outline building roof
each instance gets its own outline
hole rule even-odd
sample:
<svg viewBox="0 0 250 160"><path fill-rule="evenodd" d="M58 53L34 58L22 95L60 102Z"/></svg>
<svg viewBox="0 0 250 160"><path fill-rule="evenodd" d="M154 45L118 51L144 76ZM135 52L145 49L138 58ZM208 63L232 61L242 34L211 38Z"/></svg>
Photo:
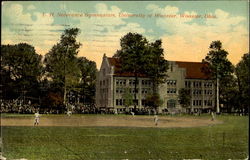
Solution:
<svg viewBox="0 0 250 160"><path fill-rule="evenodd" d="M188 62L178 61L174 61L178 66L178 67L187 69L186 70L186 79L209 79L209 75L204 73L203 71L202 71L205 66L206 68L206 65L204 63L200 62ZM129 72L121 72L121 67L120 62L118 58L112 58L108 57L108 61L111 66L114 66L114 75L116 76L129 77L133 77L134 75L133 73ZM142 77L146 77L146 75L140 74L137 76Z"/></svg>
<svg viewBox="0 0 250 160"><path fill-rule="evenodd" d="M108 61L111 66L114 66L114 76L129 77L134 77L134 73L128 72L123 72L121 71L121 67L119 58L112 58L108 57ZM146 75L142 74L138 74L138 77L146 77Z"/></svg>
<svg viewBox="0 0 250 160"><path fill-rule="evenodd" d="M210 78L209 74L206 74L203 70L208 66L204 63L200 62L189 62L175 61L176 64L181 68L185 68L186 70L186 77L184 78L189 79L210 79Z"/></svg>

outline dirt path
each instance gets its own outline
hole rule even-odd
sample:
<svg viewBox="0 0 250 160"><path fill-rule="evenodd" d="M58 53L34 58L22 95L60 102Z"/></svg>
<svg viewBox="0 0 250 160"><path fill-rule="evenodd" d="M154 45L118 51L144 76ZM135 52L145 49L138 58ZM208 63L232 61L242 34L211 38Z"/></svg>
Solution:
<svg viewBox="0 0 250 160"><path fill-rule="evenodd" d="M222 122L217 120L213 121L208 117L207 118L203 117L179 117L163 116L159 116L158 126L155 126L154 121L154 117L152 116L95 116L89 116L83 115L81 116L77 115L77 116L73 115L69 117L65 115L55 116L48 116L44 115L46 116L41 116L39 126L109 126L132 127L160 127L164 128L181 127L195 127L204 126L222 123ZM33 126L34 121L34 117L2 117L1 122L1 126Z"/></svg>

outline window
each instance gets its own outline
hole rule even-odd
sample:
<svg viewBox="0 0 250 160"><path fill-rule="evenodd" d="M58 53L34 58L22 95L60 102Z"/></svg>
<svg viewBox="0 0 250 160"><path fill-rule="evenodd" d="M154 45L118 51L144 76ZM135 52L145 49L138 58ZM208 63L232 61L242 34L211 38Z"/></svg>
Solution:
<svg viewBox="0 0 250 160"><path fill-rule="evenodd" d="M207 106L207 100L204 100L204 106Z"/></svg>
<svg viewBox="0 0 250 160"><path fill-rule="evenodd" d="M202 104L202 100L199 100L199 106L203 105Z"/></svg>
<svg viewBox="0 0 250 160"><path fill-rule="evenodd" d="M175 80L167 80L167 85L176 86L177 81Z"/></svg>
<svg viewBox="0 0 250 160"><path fill-rule="evenodd" d="M132 80L129 80L129 85L132 85Z"/></svg>
<svg viewBox="0 0 250 160"><path fill-rule="evenodd" d="M190 88L191 84L190 81L185 81L185 86L186 88Z"/></svg>
<svg viewBox="0 0 250 160"><path fill-rule="evenodd" d="M176 104L176 100L172 99L171 99L167 101L167 107L170 108L175 108Z"/></svg>
<svg viewBox="0 0 250 160"><path fill-rule="evenodd" d="M116 106L122 106L124 103L124 99L116 99Z"/></svg>
<svg viewBox="0 0 250 160"><path fill-rule="evenodd" d="M174 94L176 93L176 88L168 88L167 91L167 93Z"/></svg>
<svg viewBox="0 0 250 160"><path fill-rule="evenodd" d="M151 85L152 84L151 81L148 81L148 85Z"/></svg>
<svg viewBox="0 0 250 160"><path fill-rule="evenodd" d="M143 94L147 94L148 93L148 89L146 88L142 88L141 93Z"/></svg>
<svg viewBox="0 0 250 160"><path fill-rule="evenodd" d="M205 82L204 85L204 87L209 88L210 88L214 85L210 82Z"/></svg>
<svg viewBox="0 0 250 160"><path fill-rule="evenodd" d="M208 100L207 103L208 106L212 106L212 100Z"/></svg>
<svg viewBox="0 0 250 160"><path fill-rule="evenodd" d="M146 101L147 100L143 99L141 101L142 106L146 106Z"/></svg>
<svg viewBox="0 0 250 160"><path fill-rule="evenodd" d="M214 86L212 85L214 84L210 83L210 87Z"/></svg>
<svg viewBox="0 0 250 160"><path fill-rule="evenodd" d="M133 103L137 105L138 105L138 100L136 99L137 100L133 100Z"/></svg>
<svg viewBox="0 0 250 160"><path fill-rule="evenodd" d="M141 84L144 85L144 80L143 81L142 79Z"/></svg>
<svg viewBox="0 0 250 160"><path fill-rule="evenodd" d="M123 93L123 89L121 87L120 92L121 93Z"/></svg>

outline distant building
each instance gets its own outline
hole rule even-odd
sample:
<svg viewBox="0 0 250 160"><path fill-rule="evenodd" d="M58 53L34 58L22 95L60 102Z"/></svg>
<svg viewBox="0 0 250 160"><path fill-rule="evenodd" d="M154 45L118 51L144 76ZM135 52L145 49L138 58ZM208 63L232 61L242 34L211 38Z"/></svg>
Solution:
<svg viewBox="0 0 250 160"><path fill-rule="evenodd" d="M202 73L202 68L206 66L200 62L189 62L173 61L169 61L169 70L167 71L168 77L167 82L160 85L159 88L159 93L161 97L164 102L162 108L162 109L166 109L169 111L193 112L201 111L206 112L212 109L214 105L215 95L215 89L213 81L203 72ZM191 95L191 101L189 107L185 108L182 108L178 101L178 93L181 88L185 88L189 90Z"/></svg>
<svg viewBox="0 0 250 160"><path fill-rule="evenodd" d="M160 96L163 101L163 105L158 108L158 112L188 112L209 111L214 105L214 100L215 88L212 80L209 80L209 77L202 72L201 70L204 64L199 62L191 62L169 61L169 69L167 72L168 75L167 82L159 86L159 92ZM126 89L133 97L135 91L134 90L135 79L132 73L127 73L119 71L121 67L118 58L112 58L108 57L104 54L100 70L97 74L96 93L96 107L102 110L115 112L122 113L126 111L132 111L133 105L126 108L124 102L124 94ZM139 75L138 79L137 90L137 98L135 102L139 110L145 109L145 99L148 93L152 93L152 83L150 79L144 75ZM186 88L190 91L191 95L191 99L190 106L186 108L182 108L178 101L178 93L181 88Z"/></svg>

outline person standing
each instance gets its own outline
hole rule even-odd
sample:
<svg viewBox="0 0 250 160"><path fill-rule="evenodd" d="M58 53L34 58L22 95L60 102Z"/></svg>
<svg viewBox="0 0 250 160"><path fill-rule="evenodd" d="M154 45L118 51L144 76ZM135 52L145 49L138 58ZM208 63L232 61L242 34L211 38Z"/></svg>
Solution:
<svg viewBox="0 0 250 160"><path fill-rule="evenodd" d="M215 117L214 118L214 114L215 113L211 112L212 119L210 120L214 121Z"/></svg>
<svg viewBox="0 0 250 160"><path fill-rule="evenodd" d="M159 120L157 115L154 116L154 121L156 127L158 124L158 120Z"/></svg>
<svg viewBox="0 0 250 160"><path fill-rule="evenodd" d="M35 115L34 126L37 125L39 125L39 121L40 115L38 111L35 113Z"/></svg>

